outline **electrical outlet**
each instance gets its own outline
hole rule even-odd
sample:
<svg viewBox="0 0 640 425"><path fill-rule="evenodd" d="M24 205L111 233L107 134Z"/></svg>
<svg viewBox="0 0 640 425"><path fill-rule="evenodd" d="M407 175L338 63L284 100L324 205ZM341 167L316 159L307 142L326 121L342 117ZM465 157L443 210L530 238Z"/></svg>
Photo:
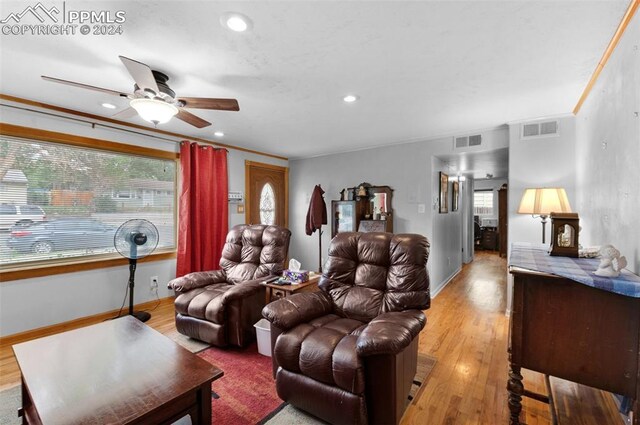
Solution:
<svg viewBox="0 0 640 425"><path fill-rule="evenodd" d="M158 287L158 276L154 276L150 277L150 289L157 289Z"/></svg>

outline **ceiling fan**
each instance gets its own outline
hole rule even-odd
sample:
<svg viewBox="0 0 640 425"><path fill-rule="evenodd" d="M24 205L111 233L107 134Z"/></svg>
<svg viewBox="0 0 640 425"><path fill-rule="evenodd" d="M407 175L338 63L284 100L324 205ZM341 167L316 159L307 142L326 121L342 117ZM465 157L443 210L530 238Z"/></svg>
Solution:
<svg viewBox="0 0 640 425"><path fill-rule="evenodd" d="M233 111L239 111L239 105L236 99L208 98L182 97L178 98L175 93L167 84L169 78L166 74L152 69L147 65L120 55L119 57L135 81L133 93L127 93L46 76L41 76L44 80L101 92L130 99L130 107L116 114L113 118L129 118L138 113L143 119L156 125L168 122L174 116L183 121L198 128L202 128L211 125L211 123L185 110L185 108Z"/></svg>

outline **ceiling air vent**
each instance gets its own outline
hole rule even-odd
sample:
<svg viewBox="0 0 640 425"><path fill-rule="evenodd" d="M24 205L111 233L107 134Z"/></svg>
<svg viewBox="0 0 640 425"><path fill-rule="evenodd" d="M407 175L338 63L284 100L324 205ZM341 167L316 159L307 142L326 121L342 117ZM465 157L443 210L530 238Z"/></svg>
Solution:
<svg viewBox="0 0 640 425"><path fill-rule="evenodd" d="M479 134L475 135L455 137L454 140L454 149L462 149L470 147L480 146L482 141L482 136Z"/></svg>
<svg viewBox="0 0 640 425"><path fill-rule="evenodd" d="M558 121L548 121L544 122L523 124L522 127L522 139L528 138L541 137L554 136L558 135Z"/></svg>

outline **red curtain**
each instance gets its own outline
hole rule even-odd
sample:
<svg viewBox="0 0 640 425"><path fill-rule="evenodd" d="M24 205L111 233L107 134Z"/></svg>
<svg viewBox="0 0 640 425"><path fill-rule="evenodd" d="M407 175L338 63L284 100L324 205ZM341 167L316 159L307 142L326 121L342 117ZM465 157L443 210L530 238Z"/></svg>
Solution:
<svg viewBox="0 0 640 425"><path fill-rule="evenodd" d="M182 141L180 151L181 175L181 187L179 203L177 258L177 267L176 276L179 277L191 272L213 270L218 269L221 254L228 230L228 195L227 150Z"/></svg>

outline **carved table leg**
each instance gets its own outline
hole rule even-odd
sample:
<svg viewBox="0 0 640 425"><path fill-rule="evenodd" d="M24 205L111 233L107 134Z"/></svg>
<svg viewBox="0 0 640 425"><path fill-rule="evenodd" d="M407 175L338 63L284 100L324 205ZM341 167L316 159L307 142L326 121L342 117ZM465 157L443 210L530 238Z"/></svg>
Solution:
<svg viewBox="0 0 640 425"><path fill-rule="evenodd" d="M520 425L519 418L522 407L521 402L524 391L523 381L523 377L520 372L520 366L514 364L510 364L509 379L507 384L507 388L509 395L508 400L509 408L511 413L510 418L510 425Z"/></svg>

